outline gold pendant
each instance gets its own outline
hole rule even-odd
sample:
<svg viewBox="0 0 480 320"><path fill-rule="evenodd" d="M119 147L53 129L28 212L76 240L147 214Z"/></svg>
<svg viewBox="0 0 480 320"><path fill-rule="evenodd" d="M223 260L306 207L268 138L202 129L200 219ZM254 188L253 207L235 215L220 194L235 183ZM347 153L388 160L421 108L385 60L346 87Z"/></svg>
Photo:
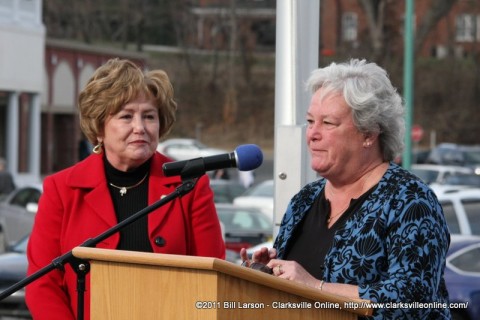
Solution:
<svg viewBox="0 0 480 320"><path fill-rule="evenodd" d="M122 187L120 190L120 195L123 197L127 192L127 191L126 187Z"/></svg>

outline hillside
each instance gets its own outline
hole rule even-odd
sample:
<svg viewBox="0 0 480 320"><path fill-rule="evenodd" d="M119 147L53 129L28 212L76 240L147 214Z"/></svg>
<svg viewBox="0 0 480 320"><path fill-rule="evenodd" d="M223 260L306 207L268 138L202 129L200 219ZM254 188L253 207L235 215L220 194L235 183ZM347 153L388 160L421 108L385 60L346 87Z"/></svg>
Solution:
<svg viewBox="0 0 480 320"><path fill-rule="evenodd" d="M261 56L252 61L247 70L239 57L235 62L234 86L236 94L229 94L229 71L227 57L207 55L189 55L160 53L152 53L148 64L152 68L159 68L165 70L169 75L174 86L176 99L178 103L177 123L168 137L195 137L207 144L232 149L238 144L249 143L257 144L266 150L273 148L274 117L274 60L272 56ZM236 95L236 99L229 98Z"/></svg>

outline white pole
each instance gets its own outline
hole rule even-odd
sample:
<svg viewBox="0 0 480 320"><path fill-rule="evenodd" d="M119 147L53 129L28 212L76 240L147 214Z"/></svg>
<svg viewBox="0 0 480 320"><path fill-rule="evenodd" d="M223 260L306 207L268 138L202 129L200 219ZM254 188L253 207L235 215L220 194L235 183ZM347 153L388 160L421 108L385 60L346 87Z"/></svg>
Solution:
<svg viewBox="0 0 480 320"><path fill-rule="evenodd" d="M316 178L316 174L310 168L310 161L305 142L305 117L311 96L305 89L304 84L311 72L318 67L320 0L277 0L276 45L275 89L275 128L274 151L274 180L275 194L274 211L275 235L289 200L302 186Z"/></svg>

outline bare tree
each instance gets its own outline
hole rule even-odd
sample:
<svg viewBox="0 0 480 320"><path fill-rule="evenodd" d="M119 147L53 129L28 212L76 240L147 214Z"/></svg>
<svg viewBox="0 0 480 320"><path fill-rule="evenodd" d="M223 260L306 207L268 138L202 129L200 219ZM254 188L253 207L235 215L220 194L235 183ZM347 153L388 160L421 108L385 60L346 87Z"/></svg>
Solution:
<svg viewBox="0 0 480 320"><path fill-rule="evenodd" d="M388 43L387 39L391 37L392 32L398 34L402 26L400 23L395 24L398 30L387 32L388 28L388 22L392 19L398 19L398 21L403 21L403 17L393 17L395 10L388 10L398 6L398 1L393 0L358 0L366 15L369 32L370 41L374 60L381 60L386 51L385 45ZM418 54L426 40L430 31L435 28L439 21L447 15L451 10L453 6L459 0L434 0L430 2L430 7L421 20L417 19L417 27L415 33L415 53Z"/></svg>
<svg viewBox="0 0 480 320"><path fill-rule="evenodd" d="M230 31L229 48L228 71L228 87L226 93L225 100L223 108L223 113L224 123L226 127L230 126L232 124L236 121L236 115L238 106L236 82L235 61L237 46L237 29L236 6L236 0L230 0Z"/></svg>
<svg viewBox="0 0 480 320"><path fill-rule="evenodd" d="M420 22L417 19L418 26L415 35L415 53L418 54L422 48L423 45L430 31L437 25L439 21L447 15L451 10L453 6L459 0L436 0L432 2L431 7L426 13Z"/></svg>
<svg viewBox="0 0 480 320"><path fill-rule="evenodd" d="M369 29L369 34L372 47L374 60L378 60L382 56L384 49L383 43L384 37L385 11L387 0L358 0L360 4L363 8L367 18L367 22Z"/></svg>
<svg viewBox="0 0 480 320"><path fill-rule="evenodd" d="M195 34L194 30L194 26L192 26L193 21L190 14L191 7L188 1L170 0L168 2L170 13L173 18L174 24L174 29L177 47L183 51L183 56L189 72L190 76L195 77L199 71L195 67L193 61L193 56L190 49L190 45L188 44L188 40L191 35Z"/></svg>

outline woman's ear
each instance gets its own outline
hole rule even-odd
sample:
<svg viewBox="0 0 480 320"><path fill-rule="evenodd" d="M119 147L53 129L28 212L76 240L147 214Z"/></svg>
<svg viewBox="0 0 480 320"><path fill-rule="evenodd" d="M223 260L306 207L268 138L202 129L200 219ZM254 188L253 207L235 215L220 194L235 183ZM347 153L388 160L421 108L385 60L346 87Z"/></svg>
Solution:
<svg viewBox="0 0 480 320"><path fill-rule="evenodd" d="M365 133L364 135L364 139L363 146L364 148L368 148L373 145L373 143L377 140L378 136L378 134L376 133Z"/></svg>

